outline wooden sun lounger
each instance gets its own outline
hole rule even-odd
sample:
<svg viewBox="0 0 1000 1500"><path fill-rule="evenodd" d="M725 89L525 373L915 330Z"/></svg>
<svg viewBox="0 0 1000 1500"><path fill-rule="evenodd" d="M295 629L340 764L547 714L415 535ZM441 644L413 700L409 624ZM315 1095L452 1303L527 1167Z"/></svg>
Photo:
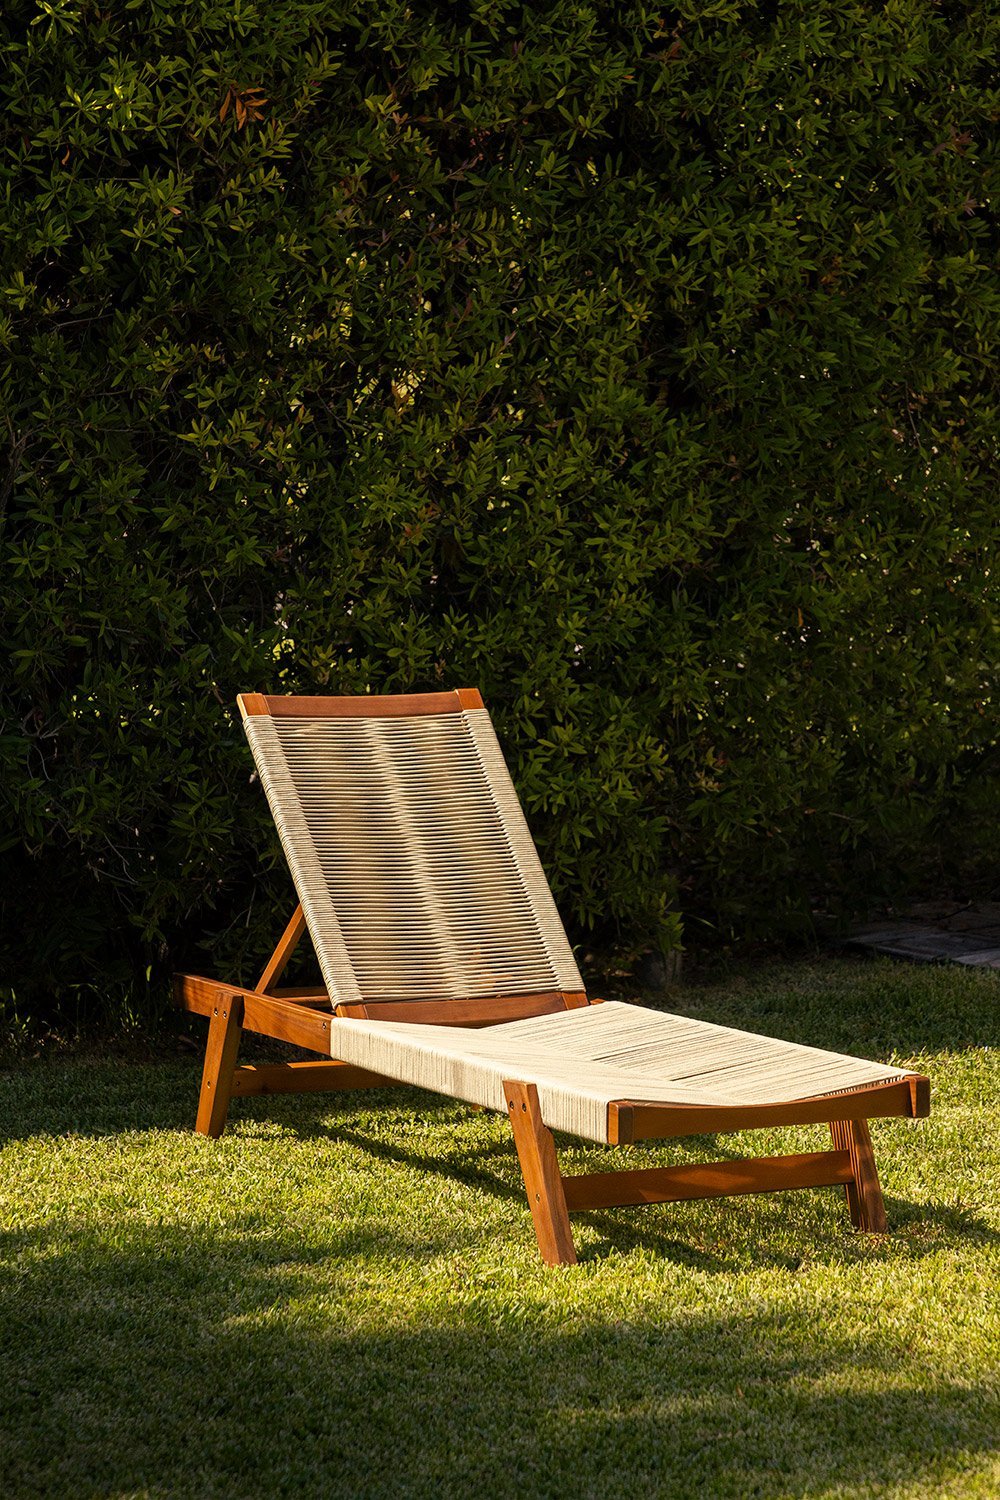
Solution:
<svg viewBox="0 0 1000 1500"><path fill-rule="evenodd" d="M355 698L242 696L239 707L301 901L253 989L192 975L175 976L176 1003L209 1019L209 1031L196 1129L212 1137L223 1132L231 1097L417 1084L509 1115L541 1254L548 1264L576 1262L568 1213L585 1209L830 1185L844 1187L852 1223L872 1233L886 1229L885 1213L867 1122L871 1117L917 1117L929 1114L929 1080L917 1074L637 1007L588 999L481 699L473 690L449 693ZM560 1172L552 1129L611 1144L779 1125L829 1123L833 1149L797 1155L564 1177ZM245 1029L321 1054L321 1061L239 1067L238 1040ZM298 989L280 985L290 958L307 929L319 960L324 986Z"/></svg>

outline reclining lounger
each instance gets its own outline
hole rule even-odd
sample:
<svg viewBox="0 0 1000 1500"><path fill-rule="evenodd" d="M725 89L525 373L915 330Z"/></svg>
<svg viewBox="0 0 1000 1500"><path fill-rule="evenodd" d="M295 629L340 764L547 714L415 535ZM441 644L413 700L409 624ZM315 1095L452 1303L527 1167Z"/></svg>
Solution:
<svg viewBox="0 0 1000 1500"><path fill-rule="evenodd" d="M222 1133L231 1096L413 1084L509 1115L541 1254L550 1265L576 1260L568 1213L574 1210L813 1186L842 1184L853 1224L870 1232L885 1230L885 1214L866 1121L875 1116L925 1116L930 1112L928 1079L902 1070L632 1005L588 1000L489 719L477 691L456 692L384 697L240 697L245 728L299 896L299 904L254 990L186 974L174 978L177 1002L211 1021L196 1129L213 1137ZM828 1122L834 1149L800 1155L562 1177L551 1130L610 1144L774 1125ZM240 1067L235 1061L242 1028L325 1054L323 1061ZM282 973L307 928L325 981L320 989L282 988Z"/></svg>

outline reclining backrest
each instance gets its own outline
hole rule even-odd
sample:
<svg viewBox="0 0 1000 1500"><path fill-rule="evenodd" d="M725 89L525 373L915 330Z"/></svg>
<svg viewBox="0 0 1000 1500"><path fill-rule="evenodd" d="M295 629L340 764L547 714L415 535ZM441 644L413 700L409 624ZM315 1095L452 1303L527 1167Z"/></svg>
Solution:
<svg viewBox="0 0 1000 1500"><path fill-rule="evenodd" d="M271 697L245 694L238 700L258 771L275 820L327 988L335 1005L384 1000L436 1000L583 991L582 982L489 718L477 691L392 697Z"/></svg>

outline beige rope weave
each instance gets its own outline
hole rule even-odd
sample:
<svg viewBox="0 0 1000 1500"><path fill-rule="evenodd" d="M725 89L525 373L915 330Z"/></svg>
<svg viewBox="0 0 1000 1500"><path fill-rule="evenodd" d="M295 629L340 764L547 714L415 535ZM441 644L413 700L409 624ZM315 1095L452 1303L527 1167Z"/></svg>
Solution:
<svg viewBox="0 0 1000 1500"><path fill-rule="evenodd" d="M615 1100L703 1106L773 1104L844 1092L905 1077L904 1070L619 1002L607 1003L479 1029L431 1027L408 1023L337 1020L331 1028L331 1049L336 1058L430 1090L505 1113L504 1079L536 1084L543 1121L548 1127L607 1143L608 1104Z"/></svg>
<svg viewBox="0 0 1000 1500"><path fill-rule="evenodd" d="M244 724L331 998L338 1003L380 999L439 999L584 989L486 710L477 709L417 717L247 717Z"/></svg>

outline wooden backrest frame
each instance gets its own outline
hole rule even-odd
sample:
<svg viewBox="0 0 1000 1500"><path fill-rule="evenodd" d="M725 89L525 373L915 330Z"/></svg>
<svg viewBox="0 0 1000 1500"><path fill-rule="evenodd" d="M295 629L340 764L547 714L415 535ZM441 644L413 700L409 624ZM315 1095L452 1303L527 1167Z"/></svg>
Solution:
<svg viewBox="0 0 1000 1500"><path fill-rule="evenodd" d="M291 717L409 717L429 716L484 708L483 698L477 689L460 689L446 692L400 695L310 696L273 696L249 693L238 695L237 702L244 718L252 716Z"/></svg>

